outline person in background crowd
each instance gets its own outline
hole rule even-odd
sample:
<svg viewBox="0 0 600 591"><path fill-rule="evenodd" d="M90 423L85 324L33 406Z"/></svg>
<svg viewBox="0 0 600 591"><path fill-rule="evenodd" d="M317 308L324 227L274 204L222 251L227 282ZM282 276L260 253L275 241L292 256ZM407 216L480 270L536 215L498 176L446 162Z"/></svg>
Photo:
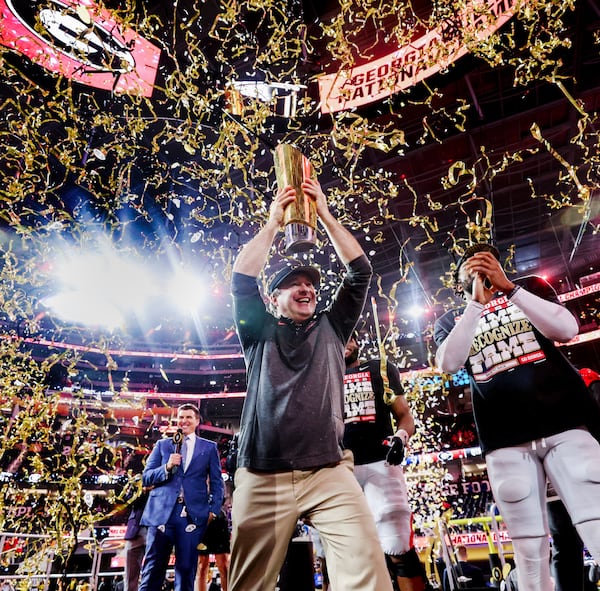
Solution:
<svg viewBox="0 0 600 591"><path fill-rule="evenodd" d="M310 536L312 540L315 559L316 563L315 568L316 573L315 576L315 587L319 588L323 591L330 591L328 570L327 567L325 551L321 539L317 530L309 525ZM320 582L320 587L317 583L317 576Z"/></svg>
<svg viewBox="0 0 600 591"><path fill-rule="evenodd" d="M195 591L207 591L207 585L209 581L210 560L210 556L214 555L216 565L220 575L220 583L222 591L228 591L228 578L230 546L230 530L228 517L223 508L214 520L210 522L207 528L203 539L199 546L199 562L196 582Z"/></svg>
<svg viewBox="0 0 600 591"><path fill-rule="evenodd" d="M455 547L456 557L456 562L455 571L456 581L462 586L459 588L483 588L486 586L485 579L482 569L468 562L468 552L466 546L461 544ZM451 591L448 572L447 568L444 573L443 591Z"/></svg>
<svg viewBox="0 0 600 591"><path fill-rule="evenodd" d="M552 287L543 278L532 276L513 281L508 279L500 263L498 250L490 244L475 244L466 249L456 266L455 277L456 290L466 299L466 306L460 311L449 311L435 322L434 336L438 349L436 355L437 365L445 372L454 373L464 364L470 377L474 417L495 500L512 539L520 591L553 591L553 583L550 575L549 534L546 506L546 478L551 483L565 504L580 535L596 560L600 559L600 445L589 431L599 428L600 411L581 377L555 344L571 340L578 332L577 320L559 301Z"/></svg>
<svg viewBox="0 0 600 591"><path fill-rule="evenodd" d="M298 520L295 530L289 542L285 558L280 571L277 586L277 591L314 591L315 587L315 560L313 543L309 531L310 526L302 520Z"/></svg>
<svg viewBox="0 0 600 591"><path fill-rule="evenodd" d="M151 488L142 517L141 524L148 527L146 549L139 591L160 591L164 581L171 552L175 548L175 568L174 591L193 591L198 561L198 547L208 523L217 516L221 509L224 493L224 488L219 455L215 443L197 436L195 432L200 422L199 409L190 403L179 406L177 413L177 424L182 441L178 443L169 437L158 441L149 456L142 475L143 486Z"/></svg>
<svg viewBox="0 0 600 591"><path fill-rule="evenodd" d="M353 452L355 465L354 472L374 516L380 541L393 579L400 591L422 591L429 587L424 568L413 545L412 512L409 503L406 483L401 465L408 440L414 434L415 424L403 391L398 370L393 364L386 362L383 376L381 359L373 359L360 362L357 336L354 332L345 347L346 373L344 383L345 394L344 417L345 422L344 447Z"/></svg>
<svg viewBox="0 0 600 591"><path fill-rule="evenodd" d="M146 538L147 528L140 524L141 519L148 496L148 492L145 489L134 501L128 518L126 531L124 536L125 542L124 586L126 591L138 591L139 580L146 544Z"/></svg>
<svg viewBox="0 0 600 591"><path fill-rule="evenodd" d="M234 263L232 281L235 323L246 361L248 388L242 413L233 498L230 591L273 591L298 518L304 519L317 529L324 543L332 586L335 591L389 591L391 585L372 516L361 490L353 475L351 452L342 450L344 347L360 316L370 283L371 267L359 243L335 218L328 209L325 195L316 179L308 179L301 184L305 195L314 200L318 217L347 271L327 311L315 312L320 274L316 268L296 263L277 272L270 279L267 293L275 314L268 313L256 283L283 222L284 209L296 199L294 187L280 187L271 206L268 221L241 251Z"/></svg>

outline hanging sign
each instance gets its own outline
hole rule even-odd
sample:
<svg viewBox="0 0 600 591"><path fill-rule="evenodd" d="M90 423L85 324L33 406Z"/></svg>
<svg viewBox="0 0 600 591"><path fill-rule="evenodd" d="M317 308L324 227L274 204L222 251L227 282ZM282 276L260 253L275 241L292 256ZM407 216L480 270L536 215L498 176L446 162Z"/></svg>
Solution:
<svg viewBox="0 0 600 591"><path fill-rule="evenodd" d="M388 55L349 70L320 76L318 80L321 110L324 113L346 110L381 100L413 85L441 71L468 52L473 43L486 39L510 19L516 11L517 0L486 0L473 2L467 5L451 19L446 19L436 28L415 39L409 44Z"/></svg>

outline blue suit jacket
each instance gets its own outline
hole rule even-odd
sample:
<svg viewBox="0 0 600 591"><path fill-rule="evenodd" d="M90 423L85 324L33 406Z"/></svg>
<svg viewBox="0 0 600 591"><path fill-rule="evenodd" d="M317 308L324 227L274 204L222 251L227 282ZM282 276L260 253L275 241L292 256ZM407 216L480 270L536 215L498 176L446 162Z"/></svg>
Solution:
<svg viewBox="0 0 600 591"><path fill-rule="evenodd" d="M154 447L146 463L142 476L143 487L152 487L140 524L147 526L157 526L166 524L177 500L179 492L183 487L186 509L191 519L197 525L205 525L210 511L218 516L222 506L224 490L220 459L215 442L196 436L193 455L186 472L181 465L170 473L165 470L170 454L177 452L171 438L159 440Z"/></svg>

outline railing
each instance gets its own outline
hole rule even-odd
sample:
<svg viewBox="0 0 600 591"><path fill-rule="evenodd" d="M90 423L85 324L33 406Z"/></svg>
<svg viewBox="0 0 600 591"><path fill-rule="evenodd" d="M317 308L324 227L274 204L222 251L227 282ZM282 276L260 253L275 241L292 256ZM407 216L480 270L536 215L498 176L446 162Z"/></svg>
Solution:
<svg viewBox="0 0 600 591"><path fill-rule="evenodd" d="M498 515L495 504L491 504L487 515L473 518L452 519L448 520L440 519L436 522L436 527L439 544L439 556L445 567L447 575L449 589L453 591L465 588L461 581L462 572L459 562L456 557L455 545L460 542L460 535L451 531L451 528L478 525L483 526L483 531L478 534L469 534L486 538L483 543L487 543L488 559L491 571L490 586L499 588L507 572L506 550L504 544L508 542L499 527L502 517ZM459 535L459 542L454 541Z"/></svg>
<svg viewBox="0 0 600 591"><path fill-rule="evenodd" d="M56 554L50 542L53 536L42 534L30 534L14 532L0 532L0 551L6 565L10 554L14 552L15 556L8 564L4 571L0 571L0 583L7 580L14 582L24 580L30 581L28 588L38 591L48 591L59 586L52 581L88 581L91 591L95 591L99 577L123 577L123 569L109 570L103 569L102 557L110 552L116 555L124 549L124 539L107 538L101 541L95 538L86 536L78 537L78 548L75 555L82 558L79 564L90 564L89 568L82 571L77 570L57 571L55 566ZM62 585L62 589L70 589L71 585ZM40 547L39 541L48 542Z"/></svg>

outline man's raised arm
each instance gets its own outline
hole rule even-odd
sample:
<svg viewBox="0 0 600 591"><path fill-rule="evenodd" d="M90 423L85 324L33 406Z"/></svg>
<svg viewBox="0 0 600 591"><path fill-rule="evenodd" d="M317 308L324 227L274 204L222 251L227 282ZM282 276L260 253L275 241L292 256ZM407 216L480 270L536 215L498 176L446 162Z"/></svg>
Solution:
<svg viewBox="0 0 600 591"><path fill-rule="evenodd" d="M322 190L318 181L314 179L307 179L303 182L302 187L305 193L316 202L317 214L329 237L339 258L345 265L364 254L363 250L359 243L354 237L349 230L344 227L331 213L328 208L326 198Z"/></svg>
<svg viewBox="0 0 600 591"><path fill-rule="evenodd" d="M267 261L271 247L275 238L281 227L283 220L283 213L287 205L295 200L295 191L293 187L290 186L279 189L273 202L270 208L269 219L263 227L242 249L235 260L232 271L254 277L258 277Z"/></svg>

